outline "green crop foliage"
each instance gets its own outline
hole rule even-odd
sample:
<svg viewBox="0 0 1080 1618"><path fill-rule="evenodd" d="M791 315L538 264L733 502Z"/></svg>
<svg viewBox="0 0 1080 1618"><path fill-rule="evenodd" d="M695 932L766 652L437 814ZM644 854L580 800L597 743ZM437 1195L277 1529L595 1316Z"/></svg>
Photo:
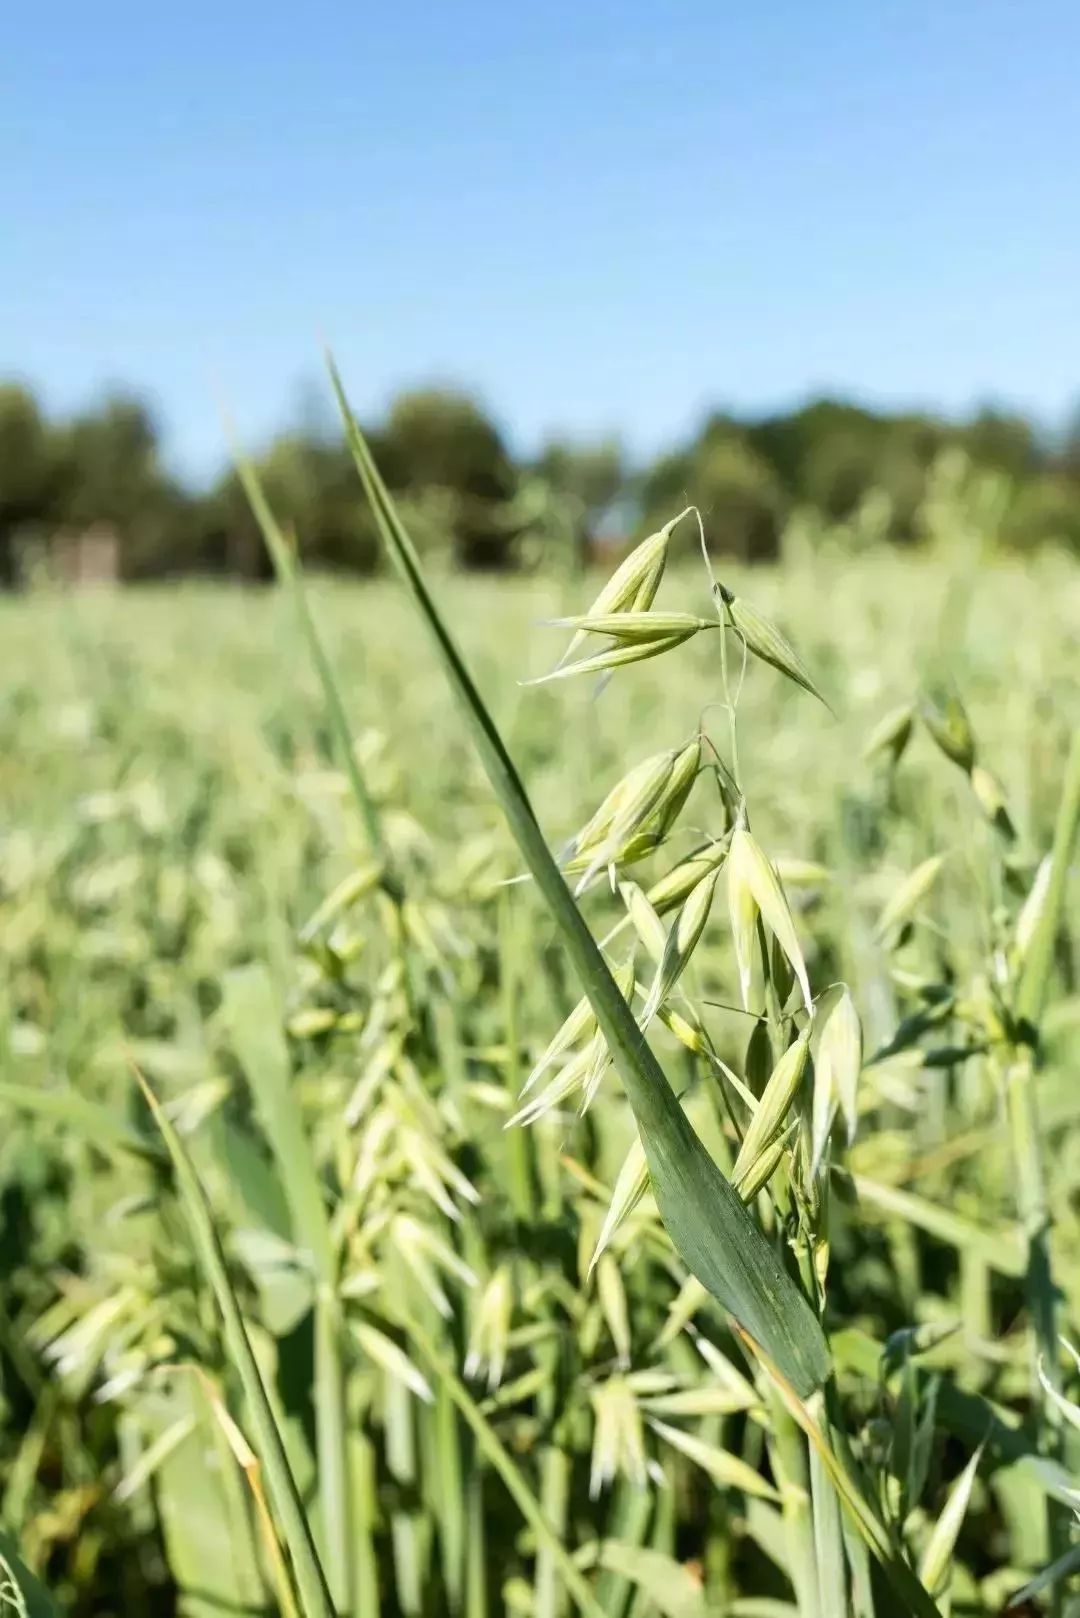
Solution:
<svg viewBox="0 0 1080 1618"><path fill-rule="evenodd" d="M209 585L0 599L0 1594L15 1612L238 1614L588 1618L895 1618L1000 1613L1013 1597L1064 1614L1080 1559L1080 1151L1079 570L1051 553L1021 565L934 548L903 554L793 539L775 571L702 561L696 511L678 512L610 577L467 579L424 569L337 385L362 503L401 575L361 585L301 577L288 510L273 511L247 463L241 470L279 585L252 593Z"/></svg>

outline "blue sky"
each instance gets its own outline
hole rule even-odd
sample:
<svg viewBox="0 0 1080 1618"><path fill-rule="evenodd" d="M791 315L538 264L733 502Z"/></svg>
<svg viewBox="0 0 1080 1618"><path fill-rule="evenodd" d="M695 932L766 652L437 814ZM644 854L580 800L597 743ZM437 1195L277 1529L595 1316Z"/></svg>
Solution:
<svg viewBox="0 0 1080 1618"><path fill-rule="evenodd" d="M1080 210L1076 86L1080 16L1075 0L939 0L933 4L600 0L395 0L391 5L189 0L185 6L61 0L9 8L0 67L2 373L27 376L56 411L78 407L109 381L129 382L153 394L175 462L206 474L223 458L217 397L226 395L246 437L255 443L299 409L325 334L335 346L358 406L375 414L397 388L433 378L472 386L523 449L556 427L590 436L616 430L640 454L668 444L710 404L764 410L826 387L887 403L928 403L954 412L990 395L1059 422L1080 396Z"/></svg>

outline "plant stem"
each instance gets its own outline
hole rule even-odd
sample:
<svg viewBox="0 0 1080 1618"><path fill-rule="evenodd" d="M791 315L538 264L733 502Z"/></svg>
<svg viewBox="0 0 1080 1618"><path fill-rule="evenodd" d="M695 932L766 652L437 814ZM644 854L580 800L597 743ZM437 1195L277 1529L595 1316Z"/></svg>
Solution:
<svg viewBox="0 0 1080 1618"><path fill-rule="evenodd" d="M1060 1389L1055 1290L1050 1249L1051 1225L1036 1090L1036 1040L1051 976L1054 945L1064 900L1067 872L1080 820L1080 733L1076 733L1072 741L1054 835L1048 889L1021 972L1014 1009L1018 1029L1025 1042L1012 1050L1004 1074L1006 1107L1016 1169L1018 1213L1027 1243L1027 1290L1033 1354L1033 1397L1040 1412L1044 1441L1051 1456L1060 1457L1063 1436L1061 1415L1055 1401L1045 1393L1036 1371L1040 1362L1052 1389ZM1047 1499L1047 1525L1051 1556L1056 1559L1068 1549L1070 1515L1059 1502ZM1061 1611L1061 1587L1055 1587L1051 1597L1053 1613Z"/></svg>
<svg viewBox="0 0 1080 1618"><path fill-rule="evenodd" d="M475 1436L479 1450L498 1474L540 1543L545 1544L559 1569L566 1587L584 1618L606 1618L589 1585L563 1545L562 1540L541 1508L520 1470L479 1408L446 1360L416 1321L411 1319L406 1322L406 1329L436 1378L443 1384Z"/></svg>

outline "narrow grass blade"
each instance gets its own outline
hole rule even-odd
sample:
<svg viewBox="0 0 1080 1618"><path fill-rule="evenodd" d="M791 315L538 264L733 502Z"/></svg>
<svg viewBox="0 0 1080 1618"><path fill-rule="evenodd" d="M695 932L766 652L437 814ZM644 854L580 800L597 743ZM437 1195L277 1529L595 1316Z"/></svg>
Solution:
<svg viewBox="0 0 1080 1618"><path fill-rule="evenodd" d="M119 1504L134 1497L153 1477L159 1466L163 1464L178 1446L186 1440L196 1428L196 1418L190 1414L185 1414L165 1428L158 1436L140 1455L137 1461L125 1474L113 1491L113 1497Z"/></svg>
<svg viewBox="0 0 1080 1618"><path fill-rule="evenodd" d="M693 1461L707 1473L719 1487L736 1489L750 1496L775 1501L781 1498L779 1493L772 1485L744 1460L694 1435L651 1417L648 1424L669 1444Z"/></svg>
<svg viewBox="0 0 1080 1618"><path fill-rule="evenodd" d="M152 1140L145 1140L111 1111L71 1091L39 1088L13 1081L0 1081L0 1102L54 1121L75 1132L103 1151L158 1161L164 1161L164 1155Z"/></svg>
<svg viewBox="0 0 1080 1618"><path fill-rule="evenodd" d="M516 770L427 587L415 550L384 486L346 400L340 379L331 362L331 374L354 459L382 536L435 643L445 675L470 724L480 757L526 862L561 933L564 945L591 1003L636 1116L660 1215L683 1261L764 1350L804 1398L822 1384L830 1371L829 1351L816 1316L770 1244L708 1154L678 1102L577 907L544 838Z"/></svg>
<svg viewBox="0 0 1080 1618"><path fill-rule="evenodd" d="M981 1447L971 1458L954 1484L941 1514L934 1526L920 1562L919 1575L924 1585L931 1594L939 1595L947 1588L955 1547L966 1513L982 1451Z"/></svg>
<svg viewBox="0 0 1080 1618"><path fill-rule="evenodd" d="M854 1175L853 1181L860 1203L903 1221L960 1250L970 1250L981 1255L989 1266L1001 1275L1019 1278L1026 1272L1023 1246L1018 1230L1009 1226L992 1227L983 1226L913 1193L875 1181L861 1175Z"/></svg>
<svg viewBox="0 0 1080 1618"><path fill-rule="evenodd" d="M168 1150L200 1263L215 1296L222 1319L227 1347L243 1388L277 1517L291 1556L296 1583L305 1618L334 1618L334 1607L301 1500L244 1323L206 1194L184 1145L145 1079L136 1071L136 1077Z"/></svg>
<svg viewBox="0 0 1080 1618"><path fill-rule="evenodd" d="M412 1319L406 1323L409 1335L428 1365L432 1374L447 1391L476 1438L478 1448L498 1474L538 1541L542 1541L559 1570L570 1594L584 1618L606 1618L587 1582L565 1549L559 1536L542 1511L522 1473L481 1411L444 1357L424 1330Z"/></svg>
<svg viewBox="0 0 1080 1618"><path fill-rule="evenodd" d="M850 1610L848 1598L845 1555L840 1504L818 1451L811 1446L809 1454L809 1463L815 1551L821 1607L827 1618L846 1618Z"/></svg>
<svg viewBox="0 0 1080 1618"><path fill-rule="evenodd" d="M261 966L248 966L226 974L221 1014L252 1093L255 1109L283 1182L297 1243L307 1249L320 1282L315 1311L315 1394L319 1488L328 1571L339 1607L353 1583L346 1447L347 1428L340 1309L335 1296L337 1277L329 1220L292 1080L289 1055L281 1029L281 1018L269 974Z"/></svg>
<svg viewBox="0 0 1080 1618"><path fill-rule="evenodd" d="M347 776L371 852L386 865L387 851L377 806L362 772L337 679L320 637L305 590L302 573L295 550L277 523L253 463L234 445L234 459L239 477L272 561L279 583L289 589L307 648L321 684L328 717L339 755L339 761Z"/></svg>
<svg viewBox="0 0 1080 1618"><path fill-rule="evenodd" d="M1054 1588L1066 1579L1080 1571L1080 1545L1076 1545L1044 1569L1012 1596L1005 1611L1011 1611L1027 1604L1038 1594L1045 1590Z"/></svg>
<svg viewBox="0 0 1080 1618"><path fill-rule="evenodd" d="M1015 1010L1018 1022L1034 1029L1038 1024L1046 997L1052 964L1054 944L1064 902L1066 881L1072 850L1080 824L1080 731L1073 736L1056 824L1045 897L1039 908L1027 947L1016 998Z"/></svg>
<svg viewBox="0 0 1080 1618"><path fill-rule="evenodd" d="M925 860L904 879L883 908L875 928L875 936L880 942L897 934L908 922L935 882L945 862L945 855L936 855Z"/></svg>
<svg viewBox="0 0 1080 1618"><path fill-rule="evenodd" d="M389 1375L425 1403L434 1403L434 1395L426 1380L401 1348L390 1338L372 1326L357 1322L351 1328L356 1340L365 1353Z"/></svg>
<svg viewBox="0 0 1080 1618"><path fill-rule="evenodd" d="M269 975L263 966L249 965L230 972L224 978L221 1014L229 1039L248 1082L257 1117L280 1172L293 1221L295 1242L307 1249L321 1278L330 1283L334 1277L328 1218L291 1077L289 1055L281 1029L281 1016Z"/></svg>

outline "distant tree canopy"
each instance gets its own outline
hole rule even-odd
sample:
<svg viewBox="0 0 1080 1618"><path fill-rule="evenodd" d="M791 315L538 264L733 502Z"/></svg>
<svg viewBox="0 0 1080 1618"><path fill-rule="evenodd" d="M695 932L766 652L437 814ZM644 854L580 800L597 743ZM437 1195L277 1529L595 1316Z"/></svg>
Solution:
<svg viewBox="0 0 1080 1618"><path fill-rule="evenodd" d="M645 465L629 466L616 442L552 438L531 461L515 458L498 428L474 398L452 390L428 388L402 394L368 434L385 478L400 500L419 545L439 549L462 568L499 569L552 562L581 567L597 542L624 538L666 520L689 502L701 507L711 547L749 561L776 557L785 523L795 511L813 514L820 525L851 525L900 544L917 542L933 529L933 479L947 452L960 452L970 478L981 478L994 538L1018 549L1053 541L1080 550L1080 413L1055 443L1020 415L987 407L961 423L917 413L882 414L844 400L820 399L793 411L748 420L717 411L689 439ZM121 577L136 579L195 572L259 579L269 576L267 557L235 471L226 471L209 490L187 488L165 468L157 424L143 401L118 392L70 420L50 421L26 385L0 383L0 583L15 582L31 558L95 532L111 536ZM345 446L332 427L315 420L279 434L256 460L271 504L310 564L368 574L380 564L379 542Z"/></svg>

